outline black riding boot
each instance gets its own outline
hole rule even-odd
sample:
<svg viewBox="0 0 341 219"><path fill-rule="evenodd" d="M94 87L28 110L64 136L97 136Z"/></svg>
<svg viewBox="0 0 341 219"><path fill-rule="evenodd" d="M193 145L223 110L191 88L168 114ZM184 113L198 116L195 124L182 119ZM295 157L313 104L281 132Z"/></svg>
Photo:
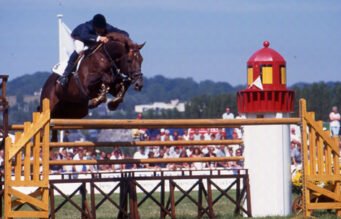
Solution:
<svg viewBox="0 0 341 219"><path fill-rule="evenodd" d="M78 53L74 51L71 55L69 59L67 67L66 67L64 72L62 76L58 79L58 81L63 88L67 87L69 77L73 70L75 65L75 63L78 57Z"/></svg>

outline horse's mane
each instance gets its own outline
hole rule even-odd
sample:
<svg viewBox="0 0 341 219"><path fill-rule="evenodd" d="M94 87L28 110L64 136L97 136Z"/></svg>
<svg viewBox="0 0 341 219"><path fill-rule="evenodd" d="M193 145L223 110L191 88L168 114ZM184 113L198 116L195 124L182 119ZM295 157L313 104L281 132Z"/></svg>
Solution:
<svg viewBox="0 0 341 219"><path fill-rule="evenodd" d="M108 33L106 36L110 39L114 41L117 41L122 43L126 45L130 48L132 48L135 44L129 37L122 33L114 32L110 32L112 33Z"/></svg>

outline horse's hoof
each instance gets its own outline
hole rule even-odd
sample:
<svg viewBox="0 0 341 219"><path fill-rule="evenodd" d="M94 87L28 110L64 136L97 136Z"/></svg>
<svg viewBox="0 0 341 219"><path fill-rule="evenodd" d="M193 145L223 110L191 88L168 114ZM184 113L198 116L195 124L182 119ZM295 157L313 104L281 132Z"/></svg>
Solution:
<svg viewBox="0 0 341 219"><path fill-rule="evenodd" d="M107 99L106 96L102 96L98 98L91 99L88 104L88 108L91 109L95 108L101 104L102 103L106 102Z"/></svg>
<svg viewBox="0 0 341 219"><path fill-rule="evenodd" d="M117 98L113 100L108 103L107 106L110 111L116 110L119 105L123 100L123 98Z"/></svg>

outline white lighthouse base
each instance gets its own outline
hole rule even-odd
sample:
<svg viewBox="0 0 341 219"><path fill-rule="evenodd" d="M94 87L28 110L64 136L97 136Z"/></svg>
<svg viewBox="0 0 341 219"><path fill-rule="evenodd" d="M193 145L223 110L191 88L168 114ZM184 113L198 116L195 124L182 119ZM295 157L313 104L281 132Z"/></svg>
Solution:
<svg viewBox="0 0 341 219"><path fill-rule="evenodd" d="M249 174L251 194L252 217L277 216L287 216L291 214L291 183L290 160L290 130L289 125L258 125L256 126L244 126L244 141L245 147L244 151L245 163L245 168L249 169ZM264 114L264 118L279 118L288 117L288 115L280 113L270 113L268 114ZM257 118L256 114L247 114L246 118Z"/></svg>

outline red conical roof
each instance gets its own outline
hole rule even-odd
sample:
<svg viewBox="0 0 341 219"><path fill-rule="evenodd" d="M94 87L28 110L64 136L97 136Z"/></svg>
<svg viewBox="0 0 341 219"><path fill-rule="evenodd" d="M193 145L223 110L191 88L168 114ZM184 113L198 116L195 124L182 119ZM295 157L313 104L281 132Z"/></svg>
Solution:
<svg viewBox="0 0 341 219"><path fill-rule="evenodd" d="M276 51L270 48L269 47L270 43L268 41L264 41L263 45L265 47L257 51L249 58L248 63L261 62L280 62L285 63L285 59Z"/></svg>

